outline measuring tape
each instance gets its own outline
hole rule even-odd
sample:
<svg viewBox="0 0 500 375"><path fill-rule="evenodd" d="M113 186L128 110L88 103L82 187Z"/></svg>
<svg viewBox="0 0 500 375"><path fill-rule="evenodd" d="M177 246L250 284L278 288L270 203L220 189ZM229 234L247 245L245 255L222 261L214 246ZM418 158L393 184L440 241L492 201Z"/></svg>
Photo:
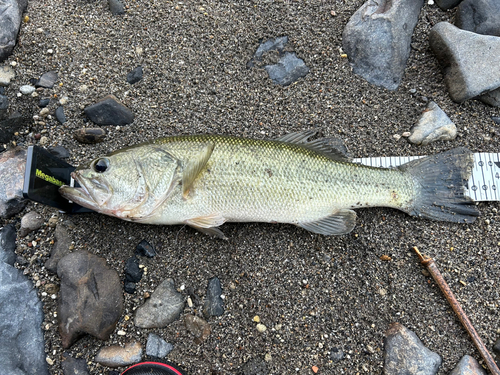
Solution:
<svg viewBox="0 0 500 375"><path fill-rule="evenodd" d="M474 153L474 164L471 176L466 186L465 195L470 197L473 201L499 201L500 175L500 153ZM408 157L382 157L360 158L354 159L354 162L360 163L369 166L387 168L395 167L406 163L410 161L424 157L425 156L410 156Z"/></svg>

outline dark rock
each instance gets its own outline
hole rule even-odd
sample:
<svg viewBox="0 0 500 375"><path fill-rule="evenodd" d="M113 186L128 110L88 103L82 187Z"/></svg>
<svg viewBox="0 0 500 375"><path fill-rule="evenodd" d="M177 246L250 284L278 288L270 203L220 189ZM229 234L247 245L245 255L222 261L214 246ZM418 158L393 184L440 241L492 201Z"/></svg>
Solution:
<svg viewBox="0 0 500 375"><path fill-rule="evenodd" d="M213 277L215 278L210 279L208 285L206 299L205 303L203 307L203 313L207 318L211 316L221 316L224 312L224 305L223 301L221 297L222 291L220 281L217 277Z"/></svg>
<svg viewBox="0 0 500 375"><path fill-rule="evenodd" d="M90 375L87 365L86 360L83 358L76 359L72 357L68 354L64 352L61 364L62 369L64 375Z"/></svg>
<svg viewBox="0 0 500 375"><path fill-rule="evenodd" d="M402 0L369 0L354 13L345 27L342 38L344 50L348 57L354 73L361 76L369 82L377 86L381 86L391 90L396 90L402 79L411 48L410 44L413 31L417 23L419 14L424 2L423 0L408 1Z"/></svg>
<svg viewBox="0 0 500 375"><path fill-rule="evenodd" d="M277 64L271 65L266 65L265 68L270 77L274 82L283 86L287 86L308 74L309 70L302 59L297 58L296 54L292 53L286 52L279 60Z"/></svg>
<svg viewBox="0 0 500 375"><path fill-rule="evenodd" d="M500 87L500 65L497 58L500 54L500 38L492 36L486 36L462 30L447 22L440 22L433 27L429 35L429 44L444 70L445 82L452 100L460 102L479 96Z"/></svg>
<svg viewBox="0 0 500 375"><path fill-rule="evenodd" d="M136 283L129 281L125 281L124 284L124 291L129 294L134 294L136 290Z"/></svg>
<svg viewBox="0 0 500 375"><path fill-rule="evenodd" d="M0 62L4 61L12 52L16 44L17 37L20 27L22 15L26 8L29 0L3 0L0 4Z"/></svg>
<svg viewBox="0 0 500 375"><path fill-rule="evenodd" d="M123 310L123 299L120 281L117 272L107 267L106 260L84 251L77 251L67 255L58 262L57 273L61 281L58 315L59 329L61 335L63 348L68 348L82 333L88 333L102 340L107 340L115 328Z"/></svg>
<svg viewBox="0 0 500 375"><path fill-rule="evenodd" d="M12 266L13 266L16 260L17 256L15 252L16 246L16 229L14 224L6 224L0 231L0 262L4 262Z"/></svg>
<svg viewBox="0 0 500 375"><path fill-rule="evenodd" d="M50 98L44 98L40 99L38 106L39 108L43 108L47 107L50 103Z"/></svg>
<svg viewBox="0 0 500 375"><path fill-rule="evenodd" d="M146 240L142 240L137 246L135 252L136 255L143 256L150 258L154 257L156 255L156 251L154 250L153 246L149 244Z"/></svg>
<svg viewBox="0 0 500 375"><path fill-rule="evenodd" d="M343 359L344 359L345 355L344 351L336 347L335 347L330 350L330 360L332 360L334 362L338 362Z"/></svg>
<svg viewBox="0 0 500 375"><path fill-rule="evenodd" d="M128 258L125 264L125 270L124 268L125 277L125 281L128 282L132 282L136 283L140 281L142 277L143 273L143 270L139 268L139 259L134 256L129 258Z"/></svg>
<svg viewBox="0 0 500 375"><path fill-rule="evenodd" d="M35 87L52 88L54 85L58 77L58 73L54 71L51 71L44 73L40 78L35 84Z"/></svg>
<svg viewBox="0 0 500 375"><path fill-rule="evenodd" d="M42 304L30 280L19 270L4 262L0 262L0 319L1 323L0 352L1 374L30 375L34 374L41 375L49 375L46 361L44 337L41 327L43 320Z"/></svg>
<svg viewBox="0 0 500 375"><path fill-rule="evenodd" d="M267 365L264 359L262 358L252 358L243 365L241 369L241 373L244 375L266 375L269 373L268 370Z"/></svg>
<svg viewBox="0 0 500 375"><path fill-rule="evenodd" d="M108 0L108 4L111 12L113 15L120 15L125 13L125 9L123 3L119 0Z"/></svg>
<svg viewBox="0 0 500 375"><path fill-rule="evenodd" d="M99 125L124 125L132 123L134 119L134 114L126 107L122 104L112 95L108 95L96 103L85 108L84 111L87 117L93 122Z"/></svg>
<svg viewBox="0 0 500 375"><path fill-rule="evenodd" d="M209 324L203 319L197 316L193 315L186 315L185 318L185 324L186 328L191 334L195 336L194 342L197 344L203 343L202 342L207 339L211 332L211 328Z"/></svg>
<svg viewBox="0 0 500 375"><path fill-rule="evenodd" d="M98 353L94 359L94 361L103 365L114 368L128 365L136 363L140 361L142 357L142 348L140 342L132 342L127 344L123 347L117 345L101 348Z"/></svg>
<svg viewBox="0 0 500 375"><path fill-rule="evenodd" d="M31 211L24 215L21 221L21 227L19 231L19 235L20 237L24 237L29 233L37 230L42 226L44 222L44 218L38 213L34 211Z"/></svg>
<svg viewBox="0 0 500 375"><path fill-rule="evenodd" d="M459 362L450 374L451 375L487 375L487 374L478 362L472 357L466 354Z"/></svg>
<svg viewBox="0 0 500 375"><path fill-rule="evenodd" d="M9 101L7 97L3 95L0 95L0 120L3 120L7 118L8 116L8 111Z"/></svg>
<svg viewBox="0 0 500 375"><path fill-rule="evenodd" d="M26 163L26 151L19 148L17 148L0 153L0 218L9 218L14 215L23 210L27 203L23 196L24 175Z"/></svg>
<svg viewBox="0 0 500 375"><path fill-rule="evenodd" d="M408 139L412 143L420 145L426 145L436 141L445 140L452 140L456 138L457 132L456 126L439 106L434 102L430 102L421 117L418 123L411 130L412 133Z"/></svg>
<svg viewBox="0 0 500 375"><path fill-rule="evenodd" d="M15 77L15 73L13 69L9 66L7 65L3 65L5 66L0 66L0 94L4 95L3 87L5 86L9 86L10 82L11 79ZM0 6L1 10L2 6ZM1 11L0 9L0 13L1 15ZM0 23L1 25L1 20Z"/></svg>
<svg viewBox="0 0 500 375"><path fill-rule="evenodd" d="M4 87L0 85L0 95L4 95L5 93L5 87ZM1 72L3 67L0 67L0 72Z"/></svg>
<svg viewBox="0 0 500 375"><path fill-rule="evenodd" d="M68 150L62 146L58 145L60 146L49 147L48 150L50 153L59 158L64 159L69 158L70 154Z"/></svg>
<svg viewBox="0 0 500 375"><path fill-rule="evenodd" d="M500 88L491 91L477 97L476 99L478 99L487 104L496 107L500 107Z"/></svg>
<svg viewBox="0 0 500 375"><path fill-rule="evenodd" d="M173 344L168 343L159 336L155 334L150 333L147 340L146 349L146 355L158 358L163 358L167 356L173 349Z"/></svg>
<svg viewBox="0 0 500 375"><path fill-rule="evenodd" d="M130 84L134 84L138 82L142 79L143 75L143 71L142 66L138 66L130 72L128 73L127 78L127 82Z"/></svg>
<svg viewBox="0 0 500 375"><path fill-rule="evenodd" d="M135 326L142 328L162 328L178 319L184 308L184 297L176 291L173 279L166 279L159 285L148 300L142 306L137 309L135 317Z"/></svg>
<svg viewBox="0 0 500 375"><path fill-rule="evenodd" d="M462 0L435 0L436 4L443 10L445 10L453 8L460 4Z"/></svg>
<svg viewBox="0 0 500 375"><path fill-rule="evenodd" d="M68 254L71 252L70 248L72 241L69 229L73 227L72 223L68 221L63 221L65 222L58 223L54 234L55 238L54 244L51 253L50 258L46 261L45 265L46 269L53 273L57 273L57 266L59 261Z"/></svg>
<svg viewBox="0 0 500 375"><path fill-rule="evenodd" d="M62 106L59 106L56 110L55 112L55 116L58 121L62 124L63 124L67 121L66 117L64 113L64 110Z"/></svg>
<svg viewBox="0 0 500 375"><path fill-rule="evenodd" d="M88 144L93 144L101 142L105 139L106 133L104 129L98 128L81 128L74 132L74 137L78 142Z"/></svg>
<svg viewBox="0 0 500 375"><path fill-rule="evenodd" d="M419 338L412 332L399 323L392 323L386 333L386 337L384 341L385 350L384 357L384 374L390 375L403 374L417 374L414 369L418 369L418 374L435 374L441 364L441 359L439 355L431 351L423 345Z"/></svg>
<svg viewBox="0 0 500 375"><path fill-rule="evenodd" d="M491 117L491 118L495 124L500 125L500 117L498 116L495 116Z"/></svg>
<svg viewBox="0 0 500 375"><path fill-rule="evenodd" d="M0 143L9 143L13 136L15 132L17 132L26 125L26 119L18 112L14 112L7 118L0 121Z"/></svg>
<svg viewBox="0 0 500 375"><path fill-rule="evenodd" d="M487 35L500 36L500 2L497 0L463 0L458 7L455 18L455 25L464 30L470 31L475 33Z"/></svg>

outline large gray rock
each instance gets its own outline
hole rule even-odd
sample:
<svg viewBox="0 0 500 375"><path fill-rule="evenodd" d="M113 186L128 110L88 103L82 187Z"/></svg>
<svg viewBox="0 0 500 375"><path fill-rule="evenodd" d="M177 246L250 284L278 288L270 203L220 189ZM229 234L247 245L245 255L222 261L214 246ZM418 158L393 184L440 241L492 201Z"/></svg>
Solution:
<svg viewBox="0 0 500 375"><path fill-rule="evenodd" d="M18 270L6 263L0 261L0 373L12 375L49 375L45 358L44 341L41 325L43 321L42 303L39 299L31 281Z"/></svg>
<svg viewBox="0 0 500 375"><path fill-rule="evenodd" d="M459 362L450 374L451 375L488 375L481 366L477 361L477 360L472 357L466 354Z"/></svg>
<svg viewBox="0 0 500 375"><path fill-rule="evenodd" d="M2 0L0 3L0 62L4 61L12 52L16 44L17 37L20 27L22 14L25 10L29 0Z"/></svg>
<svg viewBox="0 0 500 375"><path fill-rule="evenodd" d="M500 65L497 60L500 55L500 37L482 35L462 30L447 22L440 22L433 27L429 35L430 46L442 66L445 77L445 82L451 98L456 102L461 102L487 93L500 87Z"/></svg>
<svg viewBox="0 0 500 375"><path fill-rule="evenodd" d="M384 341L385 352L384 355L384 374L389 375L398 375L402 374L415 375L432 375L436 374L442 361L440 356L425 347L415 333L409 330L399 323L392 323L386 333L386 337Z"/></svg>
<svg viewBox="0 0 500 375"><path fill-rule="evenodd" d="M144 328L159 328L164 327L179 318L180 314L184 308L184 297L176 291L173 279L166 279L159 285L148 300L140 307L137 310L134 323L137 327Z"/></svg>
<svg viewBox="0 0 500 375"><path fill-rule="evenodd" d="M0 153L0 218L9 218L14 215L23 210L27 203L23 196L22 190L23 190L25 166L26 166L26 151L18 148Z"/></svg>
<svg viewBox="0 0 500 375"><path fill-rule="evenodd" d="M452 140L456 138L457 132L456 126L441 108L436 103L431 101L422 115L418 123L411 129L412 133L409 138L410 142L415 144L424 145L437 141L444 140Z"/></svg>
<svg viewBox="0 0 500 375"><path fill-rule="evenodd" d="M424 2L423 0L369 0L354 13L345 27L343 34L343 48L348 57L354 72L376 86L381 86L391 90L396 90L401 81L410 52L411 36L418 20L419 14Z"/></svg>
<svg viewBox="0 0 500 375"><path fill-rule="evenodd" d="M486 35L500 36L500 1L496 0L465 0L458 6L455 18L455 25L464 30Z"/></svg>
<svg viewBox="0 0 500 375"><path fill-rule="evenodd" d="M67 255L58 262L57 273L61 281L60 294L58 310L59 330L61 335L63 348L68 348L81 334L88 333L102 340L106 340L114 330L123 310L123 297L120 280L116 271L108 268L105 259L96 256L85 251L77 251Z"/></svg>
<svg viewBox="0 0 500 375"><path fill-rule="evenodd" d="M15 244L16 238L16 229L14 224L8 224L3 227L0 231L0 262L4 262L12 266L13 266L15 262L17 257L15 253L16 243Z"/></svg>

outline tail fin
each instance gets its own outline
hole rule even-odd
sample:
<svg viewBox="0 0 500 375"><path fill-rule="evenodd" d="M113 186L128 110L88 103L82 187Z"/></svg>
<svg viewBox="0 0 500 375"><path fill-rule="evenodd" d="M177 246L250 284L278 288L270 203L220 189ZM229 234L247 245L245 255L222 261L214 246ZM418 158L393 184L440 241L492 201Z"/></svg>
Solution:
<svg viewBox="0 0 500 375"><path fill-rule="evenodd" d="M480 213L470 198L464 195L464 186L471 174L473 166L473 155L467 148L456 148L446 152L412 161L398 168L413 176L415 183L416 196L411 207L406 211L413 216L419 216L435 220L462 223L472 223Z"/></svg>

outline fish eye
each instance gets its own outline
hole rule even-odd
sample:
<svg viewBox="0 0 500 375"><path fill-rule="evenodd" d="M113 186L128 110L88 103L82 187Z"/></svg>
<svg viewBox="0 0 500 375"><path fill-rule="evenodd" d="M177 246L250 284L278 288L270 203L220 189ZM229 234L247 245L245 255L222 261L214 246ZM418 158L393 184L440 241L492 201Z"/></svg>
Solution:
<svg viewBox="0 0 500 375"><path fill-rule="evenodd" d="M109 159L105 158L98 158L92 165L92 167L95 172L102 173L106 171L109 166Z"/></svg>

